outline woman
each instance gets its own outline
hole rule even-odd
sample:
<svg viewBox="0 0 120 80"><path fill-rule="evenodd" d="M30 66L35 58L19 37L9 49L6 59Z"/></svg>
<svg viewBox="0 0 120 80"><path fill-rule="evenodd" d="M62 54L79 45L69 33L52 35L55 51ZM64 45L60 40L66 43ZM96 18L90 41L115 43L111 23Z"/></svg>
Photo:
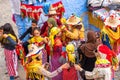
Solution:
<svg viewBox="0 0 120 80"><path fill-rule="evenodd" d="M102 40L103 44L107 45L112 51L113 49L115 53L118 54L118 48L120 45L120 22L119 17L117 17L115 13L111 13L109 17L107 18L106 19L104 23L105 24L105 28L104 26L102 30L101 29L102 36Z"/></svg>
<svg viewBox="0 0 120 80"><path fill-rule="evenodd" d="M41 36L48 37L50 36L50 31L53 27L57 27L58 26L56 20L53 18L48 18L47 22L48 24L48 26L45 31ZM50 47L47 43L45 46L47 53L47 61L49 62L50 49Z"/></svg>
<svg viewBox="0 0 120 80"><path fill-rule="evenodd" d="M95 52L95 54L97 59L95 63L95 68L91 71L87 71L82 68L78 65L74 65L76 70L78 70L79 71L82 78L85 79L85 78L89 80L93 79L98 80L112 80L111 64L110 60L111 62L110 57L112 59L110 56L110 54L112 54L110 50L107 46L103 45L99 45L97 50L99 51L97 52ZM105 54L108 52L109 52L109 54Z"/></svg>
<svg viewBox="0 0 120 80"><path fill-rule="evenodd" d="M58 26L56 20L53 18L48 18L47 22L48 26L46 27L44 32L43 31L40 31L44 33L41 34L43 36L49 36L50 30L52 27L57 27Z"/></svg>
<svg viewBox="0 0 120 80"><path fill-rule="evenodd" d="M62 50L62 46L61 37L60 39L61 34L60 29L56 27L53 27L50 31L50 37L49 35L50 43L49 41L50 47L51 54L50 52L51 60L50 59L51 64L51 71L54 71L55 70L62 65L59 61L60 55L61 57ZM59 75L51 79L54 80L62 80L62 73L59 74Z"/></svg>
<svg viewBox="0 0 120 80"><path fill-rule="evenodd" d="M57 69L52 72L47 71L44 67L44 65L42 65L42 53L40 48L38 48L35 44L30 44L28 47L29 53L26 57L27 59L27 61L25 65L24 65L26 69L26 75L27 73L26 78L26 80L45 80L44 77L45 76L51 78L56 76L63 71L62 70L62 69L67 68L68 69L69 68L69 64L68 63L64 64L63 65L58 67ZM58 80L60 78L56 79Z"/></svg>
<svg viewBox="0 0 120 80"><path fill-rule="evenodd" d="M10 80L14 80L15 77L18 76L17 67L17 56L15 51L15 47L17 43L17 41L18 41L16 36L10 23L6 23L3 27L3 33L1 33L0 38L1 38L0 41L4 48L4 51L6 63L8 73L10 77Z"/></svg>
<svg viewBox="0 0 120 80"><path fill-rule="evenodd" d="M92 71L95 66L96 57L94 52L97 50L97 46L98 46L96 35L94 31L89 31L87 34L87 42L84 44L83 44L78 48L79 62L82 68L87 71ZM86 80L85 78L84 80Z"/></svg>

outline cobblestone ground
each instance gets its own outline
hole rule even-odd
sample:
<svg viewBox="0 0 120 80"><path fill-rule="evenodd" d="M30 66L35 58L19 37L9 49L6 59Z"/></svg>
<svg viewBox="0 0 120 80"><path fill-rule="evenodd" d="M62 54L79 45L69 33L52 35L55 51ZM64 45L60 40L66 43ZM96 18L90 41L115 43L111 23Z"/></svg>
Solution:
<svg viewBox="0 0 120 80"><path fill-rule="evenodd" d="M9 0L0 0L0 26L7 22L11 23L14 28L14 29L16 32L17 35L17 30L16 25L12 22L11 17L12 16L10 2L9 4ZM4 74L7 72L6 69L5 64L5 60L3 50L0 46L0 80L9 80L9 79L8 75ZM18 69L20 78L18 79L15 80L25 80L25 73L22 66L21 66L19 62ZM116 73L115 78L115 80L120 80L120 71L119 69Z"/></svg>

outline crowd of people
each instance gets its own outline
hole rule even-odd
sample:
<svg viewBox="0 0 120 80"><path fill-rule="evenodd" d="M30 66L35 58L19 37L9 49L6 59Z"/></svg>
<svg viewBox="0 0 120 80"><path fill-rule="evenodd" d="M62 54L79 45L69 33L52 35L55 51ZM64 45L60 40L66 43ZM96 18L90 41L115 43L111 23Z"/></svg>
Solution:
<svg viewBox="0 0 120 80"><path fill-rule="evenodd" d="M15 33L10 23L7 23L0 27L0 42L4 49L5 61L6 61L7 71L10 77L10 80L15 80L19 75L17 69L18 65L17 67L18 60L22 60L23 62L21 65L23 66L25 71L26 71L26 80L114 80L114 71L118 68L119 64L117 57L119 53L120 35L119 29L120 29L119 25L120 21L119 20L116 16L111 14L105 21L105 25L101 31L102 32L97 32L97 33L92 30L88 30L87 32L87 36L85 38L85 31L84 26L82 22L82 19L78 17L73 14L66 20L65 18L61 18L61 19L57 17L57 13L54 11L50 11L48 15L48 21L44 22L43 26L38 26L36 20L32 20L32 23L30 28L29 28L18 38ZM23 49L21 53L16 53L16 47L16 46L20 44L21 44ZM29 35L29 39L25 42L21 41L26 37L24 36ZM17 49L17 50L21 50L22 49ZM22 54L22 59L21 57Z"/></svg>

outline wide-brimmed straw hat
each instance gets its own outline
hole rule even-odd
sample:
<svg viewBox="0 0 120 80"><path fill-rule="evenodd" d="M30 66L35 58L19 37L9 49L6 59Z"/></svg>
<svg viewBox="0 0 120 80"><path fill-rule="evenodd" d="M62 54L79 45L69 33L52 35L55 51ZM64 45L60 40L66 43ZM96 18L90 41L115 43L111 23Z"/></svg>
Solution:
<svg viewBox="0 0 120 80"><path fill-rule="evenodd" d="M41 49L45 48L43 47L45 46L38 47L34 44L30 44L28 47L28 49L29 53L25 56L28 57L38 54L42 53Z"/></svg>
<svg viewBox="0 0 120 80"><path fill-rule="evenodd" d="M45 15L47 16L58 15L58 12L57 14L56 9L51 6L49 10L48 14Z"/></svg>
<svg viewBox="0 0 120 80"><path fill-rule="evenodd" d="M71 15L66 22L67 24L74 25L81 25L81 20L82 22L81 18L78 17L74 15Z"/></svg>
<svg viewBox="0 0 120 80"><path fill-rule="evenodd" d="M113 27L116 28L119 24L120 26L120 18L115 16L116 15L109 15L111 16L107 17L104 23L104 24L113 28Z"/></svg>

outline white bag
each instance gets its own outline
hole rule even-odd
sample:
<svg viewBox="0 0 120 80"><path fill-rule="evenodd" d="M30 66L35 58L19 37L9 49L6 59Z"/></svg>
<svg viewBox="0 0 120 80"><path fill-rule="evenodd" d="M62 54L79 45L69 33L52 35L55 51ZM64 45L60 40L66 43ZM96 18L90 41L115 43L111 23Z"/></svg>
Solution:
<svg viewBox="0 0 120 80"><path fill-rule="evenodd" d="M88 0L88 5L91 5L93 7L106 6L107 6L112 2L109 0Z"/></svg>
<svg viewBox="0 0 120 80"><path fill-rule="evenodd" d="M112 0L111 2L115 4L120 4L120 0Z"/></svg>

